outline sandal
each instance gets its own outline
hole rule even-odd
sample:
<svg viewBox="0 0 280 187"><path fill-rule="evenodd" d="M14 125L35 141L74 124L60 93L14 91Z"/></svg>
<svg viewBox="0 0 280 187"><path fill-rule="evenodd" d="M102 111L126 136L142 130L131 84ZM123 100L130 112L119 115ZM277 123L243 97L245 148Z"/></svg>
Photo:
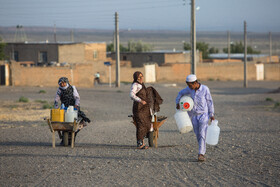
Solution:
<svg viewBox="0 0 280 187"><path fill-rule="evenodd" d="M142 145L137 147L137 149L148 149L149 147L144 144Z"/></svg>
<svg viewBox="0 0 280 187"><path fill-rule="evenodd" d="M149 147L144 144L143 141L144 140L138 140L137 143L137 149L148 149Z"/></svg>
<svg viewBox="0 0 280 187"><path fill-rule="evenodd" d="M199 154L198 157L198 162L204 162L206 159L204 155L203 154Z"/></svg>

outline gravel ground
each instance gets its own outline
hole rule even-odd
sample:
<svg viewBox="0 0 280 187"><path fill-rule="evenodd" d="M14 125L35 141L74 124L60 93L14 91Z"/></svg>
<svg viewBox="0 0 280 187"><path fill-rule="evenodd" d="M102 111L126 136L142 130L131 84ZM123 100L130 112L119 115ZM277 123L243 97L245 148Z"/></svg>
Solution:
<svg viewBox="0 0 280 187"><path fill-rule="evenodd" d="M219 121L221 132L218 146L207 146L206 162L202 163L197 162L197 155L198 147L194 133L179 134L173 117L175 110L175 105L174 101L178 91L184 88L185 84L178 84L174 87L169 84L153 84L164 100L160 114L169 117L159 130L158 148L151 148L147 150L136 150L135 127L127 116L132 113L132 102L129 97L130 84L124 84L119 88L109 88L105 85L89 89L83 88L78 88L81 98L81 108L93 121L78 134L74 149L67 147L59 146L59 139L56 135L56 148L51 147L51 133L43 118L49 115L49 109L41 109L42 105L39 101L52 102L57 88L43 87L0 87L0 186L279 186L280 160L279 142L280 126L280 93L268 93L280 87L279 82L248 82L248 88L243 88L243 82L221 82L211 81L202 83L209 86L214 101L216 117ZM22 96L29 98L29 103L18 103L17 100ZM47 92L39 94L40 90L44 90Z"/></svg>

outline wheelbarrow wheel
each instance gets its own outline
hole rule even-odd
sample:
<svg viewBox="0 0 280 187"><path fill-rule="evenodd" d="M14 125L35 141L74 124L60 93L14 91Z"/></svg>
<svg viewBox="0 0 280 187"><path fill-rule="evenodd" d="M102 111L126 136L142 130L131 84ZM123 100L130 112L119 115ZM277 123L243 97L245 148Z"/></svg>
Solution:
<svg viewBox="0 0 280 187"><path fill-rule="evenodd" d="M69 141L68 137L69 133L66 131L64 132L63 133L63 140L64 146L68 146L68 141Z"/></svg>
<svg viewBox="0 0 280 187"><path fill-rule="evenodd" d="M152 147L154 146L153 137L153 135L154 131L150 132L149 131L148 138L149 146Z"/></svg>

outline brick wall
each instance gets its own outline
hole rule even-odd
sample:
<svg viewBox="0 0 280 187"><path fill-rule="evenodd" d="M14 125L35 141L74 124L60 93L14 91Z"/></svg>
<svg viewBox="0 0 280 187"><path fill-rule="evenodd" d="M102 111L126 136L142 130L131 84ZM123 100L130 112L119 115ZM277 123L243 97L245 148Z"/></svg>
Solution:
<svg viewBox="0 0 280 187"><path fill-rule="evenodd" d="M57 62L58 61L57 48L57 44L47 44L49 43L41 44L28 44L18 43L10 43L6 45L5 50L5 55L12 58L11 55L14 50L14 52L17 51L18 53L18 61L32 61L36 63L39 62L39 56L40 52L47 52L47 62L55 61Z"/></svg>
<svg viewBox="0 0 280 187"><path fill-rule="evenodd" d="M94 75L96 72L100 72L101 77L101 82L108 83L109 81L109 70L108 66L105 66L103 61L97 61L97 62L81 64L76 64L71 67L22 67L16 62L11 62L11 77L12 85L17 86L57 86L58 79L63 76L67 77L72 85L76 85L78 87L93 87ZM199 63L197 66L197 75L200 80L220 80L224 81L233 80L243 80L244 75L243 68L243 63ZM183 64L172 64L164 66L160 66L156 65L156 76L157 82L180 82L184 81L187 75L190 74L191 64L181 63ZM264 64L265 80L280 80L280 64ZM136 68L132 68L123 64L120 69L121 75L121 82L132 82L132 76L135 71L140 71L145 75L144 67ZM248 80L256 80L256 68L255 63L249 62L247 65L248 72L247 77ZM115 68L115 63L112 63L111 70L111 79L113 85L116 79Z"/></svg>
<svg viewBox="0 0 280 187"><path fill-rule="evenodd" d="M58 62L63 63L61 62L74 63L83 63L85 62L84 55L85 57L84 44L80 43L81 44L73 44L59 45L58 48L58 53L59 59L58 57Z"/></svg>
<svg viewBox="0 0 280 187"><path fill-rule="evenodd" d="M85 55L84 57L85 61L94 61L105 60L107 58L106 55L106 43L86 43L85 46ZM96 53L96 58L94 58L94 53Z"/></svg>
<svg viewBox="0 0 280 187"><path fill-rule="evenodd" d="M157 81L162 82L179 82L185 79L188 74L190 74L191 64L187 64L184 63L180 64L173 64L166 66L157 66L156 69L156 77Z"/></svg>
<svg viewBox="0 0 280 187"><path fill-rule="evenodd" d="M73 67L22 67L16 62L12 62L11 67L12 85L17 86L57 86L57 82L59 78L63 76L69 78L70 84L83 87L93 87L93 64L83 64L73 65Z"/></svg>
<svg viewBox="0 0 280 187"><path fill-rule="evenodd" d="M197 67L197 76L202 80L226 80L224 81L231 80L243 80L244 76L244 64L240 62L236 62L234 63L211 63L199 64ZM247 79L250 80L256 80L256 70L255 63L249 63L251 62L247 63Z"/></svg>
<svg viewBox="0 0 280 187"><path fill-rule="evenodd" d="M277 64L264 64L264 79L267 80L279 80L280 82L280 65L279 63Z"/></svg>
<svg viewBox="0 0 280 187"><path fill-rule="evenodd" d="M185 53L167 53L164 55L165 61L165 63L190 63L191 61L191 53L187 52ZM200 53L196 53L196 61L197 63L202 62L202 52L198 52Z"/></svg>

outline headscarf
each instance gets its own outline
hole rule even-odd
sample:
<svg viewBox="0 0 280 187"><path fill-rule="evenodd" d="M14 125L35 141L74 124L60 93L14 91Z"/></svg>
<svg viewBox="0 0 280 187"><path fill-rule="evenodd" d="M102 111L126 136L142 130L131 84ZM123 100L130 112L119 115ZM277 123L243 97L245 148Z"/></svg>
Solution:
<svg viewBox="0 0 280 187"><path fill-rule="evenodd" d="M137 82L137 83L142 84L138 82L138 76L139 78L140 74L144 75L139 71L136 71L133 75L133 83Z"/></svg>
<svg viewBox="0 0 280 187"><path fill-rule="evenodd" d="M133 83L132 84L136 82L139 84L140 84L144 87L143 88L147 89L146 88L145 86L144 83L142 83L138 82L138 78L140 75L140 74L144 75L139 71L136 71L133 75Z"/></svg>
<svg viewBox="0 0 280 187"><path fill-rule="evenodd" d="M69 84L69 81L67 77L61 77L58 81L59 87L64 90L68 88ZM62 87L61 88L60 83L64 82L68 85L64 86L66 87Z"/></svg>
<svg viewBox="0 0 280 187"><path fill-rule="evenodd" d="M69 85L69 81L67 77L62 77L58 80L58 84L60 84L62 82L68 83Z"/></svg>

